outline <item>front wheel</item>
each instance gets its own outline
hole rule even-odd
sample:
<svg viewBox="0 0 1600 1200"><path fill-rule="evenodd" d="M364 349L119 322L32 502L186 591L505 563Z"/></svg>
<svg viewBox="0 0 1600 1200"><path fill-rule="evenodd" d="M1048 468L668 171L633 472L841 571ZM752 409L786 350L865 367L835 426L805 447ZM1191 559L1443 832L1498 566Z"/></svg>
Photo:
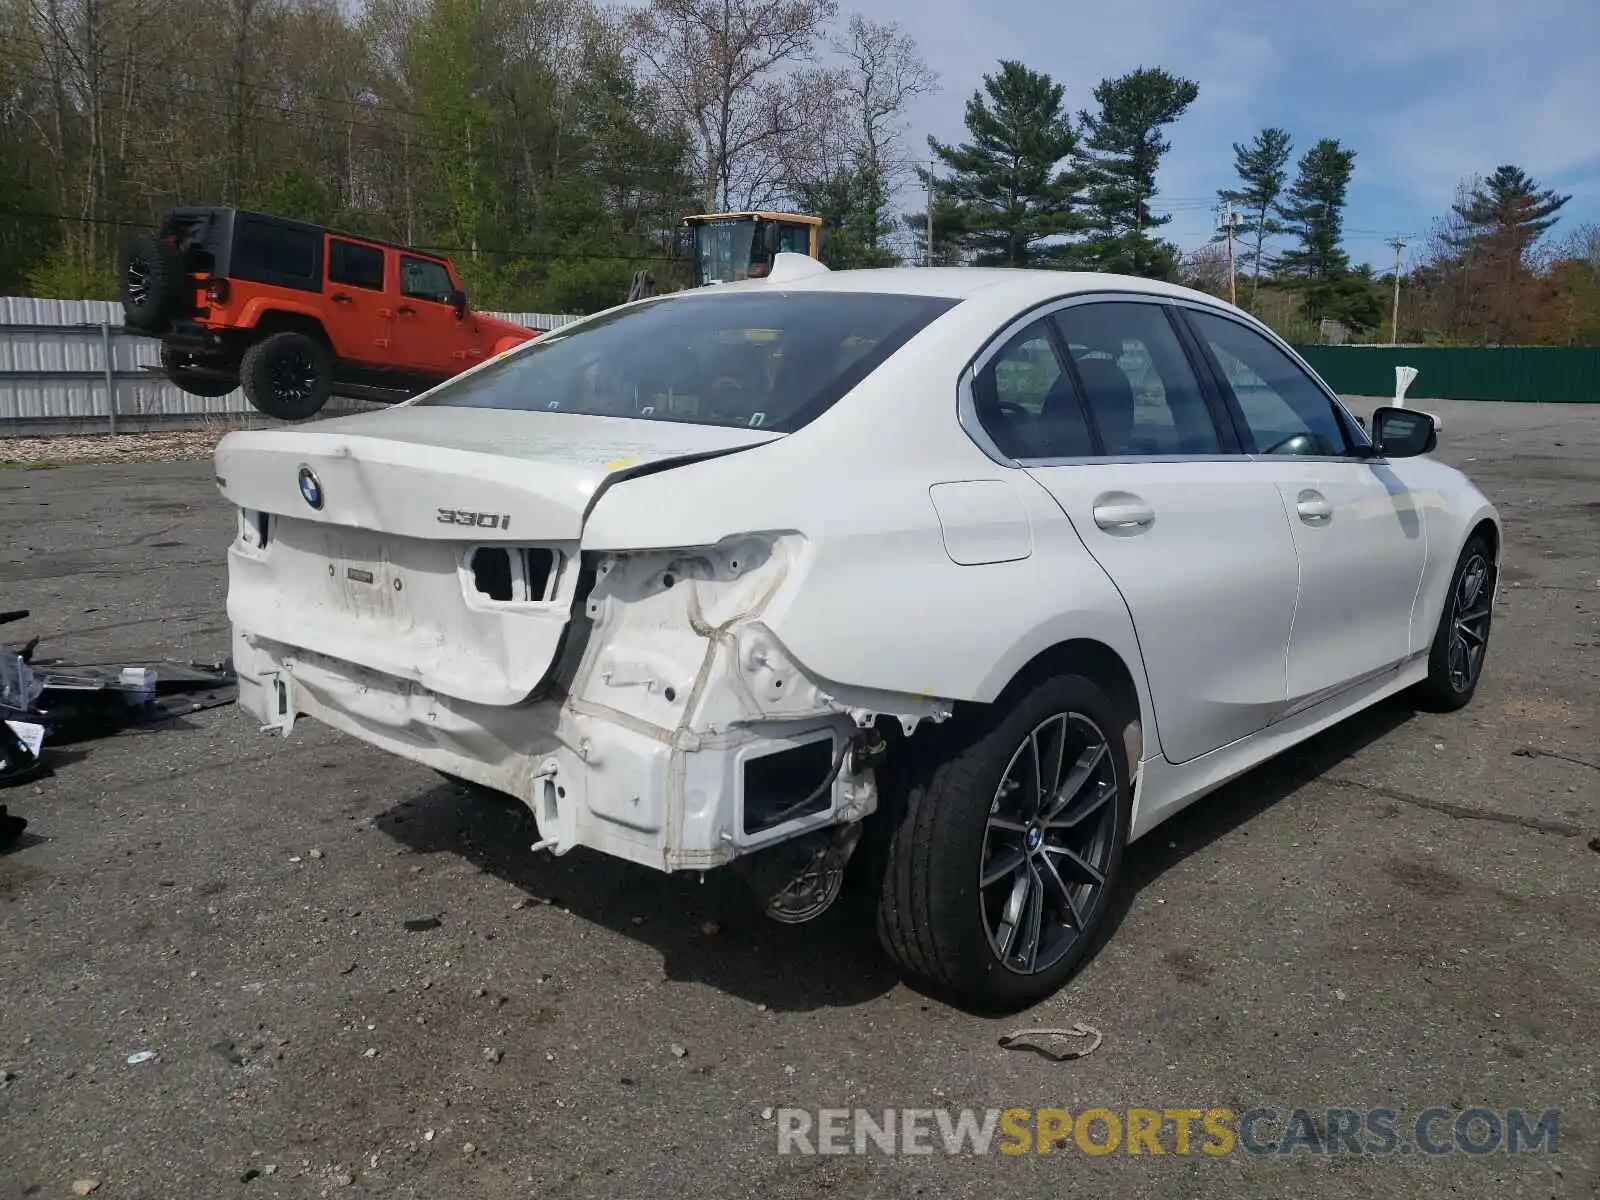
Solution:
<svg viewBox="0 0 1600 1200"><path fill-rule="evenodd" d="M287 421L305 420L315 415L326 403L332 390L332 367L329 352L323 344L302 332L284 331L270 335L246 349L241 363L240 380L245 396L257 410L270 417Z"/></svg>
<svg viewBox="0 0 1600 1200"><path fill-rule="evenodd" d="M1482 536L1470 537L1458 559L1444 607L1430 650L1428 678L1415 690L1421 705L1436 711L1456 711L1468 705L1475 694L1487 655L1497 574L1493 551Z"/></svg>
<svg viewBox="0 0 1600 1200"><path fill-rule="evenodd" d="M1063 675L1038 683L1005 709L978 720L911 784L890 839L879 903L879 940L904 973L976 1006L1011 1010L1040 1001L1058 990L1080 965L1102 931L1129 832L1131 809L1130 767L1122 734L1128 721L1094 682L1079 675Z"/></svg>

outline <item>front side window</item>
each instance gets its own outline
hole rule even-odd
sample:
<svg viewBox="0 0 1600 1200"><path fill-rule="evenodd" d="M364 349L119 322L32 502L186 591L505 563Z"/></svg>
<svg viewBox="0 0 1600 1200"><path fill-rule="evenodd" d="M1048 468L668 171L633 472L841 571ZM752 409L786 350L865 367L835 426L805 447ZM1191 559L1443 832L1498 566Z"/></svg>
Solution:
<svg viewBox="0 0 1600 1200"><path fill-rule="evenodd" d="M1017 333L982 368L973 380L974 405L979 422L1001 453L1018 460L1092 455L1094 448L1071 375L1063 363L1047 319L1041 317Z"/></svg>
<svg viewBox="0 0 1600 1200"><path fill-rule="evenodd" d="M1071 306L1056 313L1053 319L1068 349L1105 456L1216 454L1221 451L1220 438L1210 408L1179 340L1160 305L1137 302L1105 301Z"/></svg>
<svg viewBox="0 0 1600 1200"><path fill-rule="evenodd" d="M372 246L331 237L329 241L328 282L368 290L382 291L384 287L384 251Z"/></svg>
<svg viewBox="0 0 1600 1200"><path fill-rule="evenodd" d="M417 258L403 254L400 261L401 273L401 291L404 297L447 303L453 288L449 274L444 265L436 261Z"/></svg>
<svg viewBox="0 0 1600 1200"><path fill-rule="evenodd" d="M906 341L958 302L947 298L886 294L815 292L730 295L689 292L648 301L554 330L514 353L447 384L417 404L559 412L794 431L814 419L870 374Z"/></svg>
<svg viewBox="0 0 1600 1200"><path fill-rule="evenodd" d="M1339 419L1329 398L1290 357L1263 336L1235 321L1208 313L1189 311L1185 316L1214 357L1245 421L1256 453L1268 455L1292 454L1322 456L1345 456L1353 453L1344 423Z"/></svg>

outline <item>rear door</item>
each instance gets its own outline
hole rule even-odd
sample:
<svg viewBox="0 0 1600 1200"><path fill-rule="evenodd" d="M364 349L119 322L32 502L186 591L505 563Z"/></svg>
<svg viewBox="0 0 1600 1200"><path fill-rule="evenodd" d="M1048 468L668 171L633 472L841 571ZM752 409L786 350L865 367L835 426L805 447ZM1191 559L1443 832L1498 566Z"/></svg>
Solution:
<svg viewBox="0 0 1600 1200"><path fill-rule="evenodd" d="M340 357L374 367L390 366L394 321L393 296L388 289L389 252L382 247L328 234L325 258L329 308L327 328Z"/></svg>
<svg viewBox="0 0 1600 1200"><path fill-rule="evenodd" d="M1286 697L1285 660L1295 610L1297 567L1292 536L1272 480L1254 471L1202 387L1164 304L1144 297L1120 296L1071 301L1015 330L974 377L975 405L990 436L1054 497L1095 559L1119 588L1133 618L1152 694L1162 751L1173 762L1185 761L1260 730L1283 709ZM1063 603L1070 603L1072 580L1061 580Z"/></svg>
<svg viewBox="0 0 1600 1200"><path fill-rule="evenodd" d="M1224 383L1236 420L1259 469L1274 482L1289 518L1301 564L1301 589L1288 662L1289 700L1304 707L1403 661L1412 652L1414 609L1426 558L1426 537L1419 507L1404 482L1380 459L1357 456L1364 441L1353 421L1292 357L1256 330L1224 314L1189 307L1181 310Z"/></svg>
<svg viewBox="0 0 1600 1200"><path fill-rule="evenodd" d="M457 316L449 301L454 284L444 263L430 257L399 252L399 301L396 311L396 365L408 369L441 376L457 373L483 360L488 352L476 344L470 324Z"/></svg>

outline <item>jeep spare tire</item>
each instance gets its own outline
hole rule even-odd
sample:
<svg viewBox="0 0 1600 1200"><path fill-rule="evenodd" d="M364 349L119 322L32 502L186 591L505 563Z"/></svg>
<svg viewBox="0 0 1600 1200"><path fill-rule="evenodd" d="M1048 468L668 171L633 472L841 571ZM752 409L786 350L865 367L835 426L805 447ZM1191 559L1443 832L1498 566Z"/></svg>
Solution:
<svg viewBox="0 0 1600 1200"><path fill-rule="evenodd" d="M176 314L182 297L184 278L182 254L175 245L151 233L133 238L125 245L119 266L120 293L126 326L145 332L158 332L165 329Z"/></svg>
<svg viewBox="0 0 1600 1200"><path fill-rule="evenodd" d="M253 407L269 417L287 421L307 420L323 408L331 393L332 381L331 357L326 347L314 338L300 332L286 331L269 335L246 350L241 363L240 380L244 394Z"/></svg>

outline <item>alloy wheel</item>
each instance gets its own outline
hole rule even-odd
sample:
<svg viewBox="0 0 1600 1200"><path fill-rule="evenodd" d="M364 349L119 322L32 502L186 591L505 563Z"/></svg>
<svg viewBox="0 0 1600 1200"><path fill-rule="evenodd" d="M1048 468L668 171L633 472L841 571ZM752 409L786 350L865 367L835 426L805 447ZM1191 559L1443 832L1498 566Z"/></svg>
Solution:
<svg viewBox="0 0 1600 1200"><path fill-rule="evenodd" d="M297 350L285 350L275 358L270 371L270 379L275 395L286 402L301 403L309 401L314 392L316 381L316 366L309 355Z"/></svg>
<svg viewBox="0 0 1600 1200"><path fill-rule="evenodd" d="M1037 725L1013 754L991 804L983 842L979 882L981 916L991 950L1007 969L1027 976L1048 970L1076 945L1102 900L1115 849L1117 778L1109 740L1093 721L1078 713L1058 713Z"/></svg>
<svg viewBox="0 0 1600 1200"><path fill-rule="evenodd" d="M136 307L142 306L149 297L150 291L148 266L142 258L136 257L128 263L126 270L125 290L128 301Z"/></svg>
<svg viewBox="0 0 1600 1200"><path fill-rule="evenodd" d="M1462 567L1453 592L1448 645L1448 671L1450 686L1457 692L1466 692L1476 680L1481 669L1486 651L1492 604L1491 567L1484 555L1474 554Z"/></svg>

